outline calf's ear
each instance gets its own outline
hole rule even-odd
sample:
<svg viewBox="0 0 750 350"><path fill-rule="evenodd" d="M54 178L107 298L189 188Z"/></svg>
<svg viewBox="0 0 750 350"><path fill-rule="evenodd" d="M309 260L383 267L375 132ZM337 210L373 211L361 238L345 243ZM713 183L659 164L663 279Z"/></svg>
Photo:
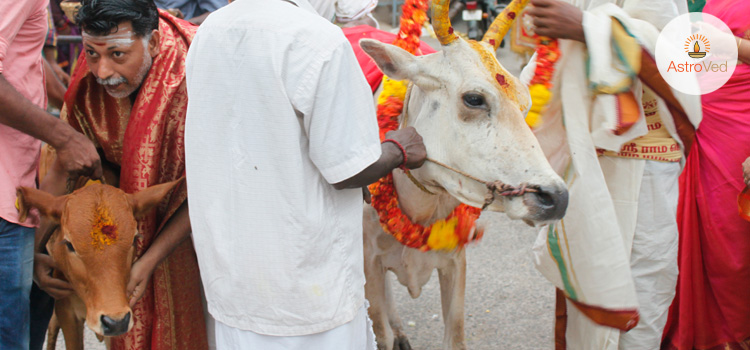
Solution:
<svg viewBox="0 0 750 350"><path fill-rule="evenodd" d="M37 208L42 215L56 222L60 222L60 220L67 196L62 196L56 197L44 191L32 188L24 187L17 187L17 199L16 203L19 214L19 221L23 222L27 219L28 211L32 208Z"/></svg>
<svg viewBox="0 0 750 350"><path fill-rule="evenodd" d="M179 179L174 181L152 186L133 194L128 194L128 200L133 210L134 215L137 217L141 216L159 204L169 192L171 190L183 180L184 176Z"/></svg>

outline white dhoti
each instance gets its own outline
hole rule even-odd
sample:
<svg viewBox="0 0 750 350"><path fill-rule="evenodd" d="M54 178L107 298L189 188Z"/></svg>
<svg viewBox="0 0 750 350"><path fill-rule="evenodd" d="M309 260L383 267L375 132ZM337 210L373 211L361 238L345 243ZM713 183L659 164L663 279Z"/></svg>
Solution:
<svg viewBox="0 0 750 350"><path fill-rule="evenodd" d="M357 313L352 321L327 331L314 334L299 336L272 336L259 334L251 331L235 328L214 320L215 330L216 349L221 350L327 350L331 349L352 350L376 350L376 344L371 322L367 314L367 305L364 305Z"/></svg>
<svg viewBox="0 0 750 350"><path fill-rule="evenodd" d="M633 349L644 350L659 349L669 307L674 297L678 271L677 265L678 235L676 212L678 197L678 178L681 170L678 163L673 163L606 157L600 157L600 163L614 202L618 220L626 247L630 247L630 259L632 275L639 305L640 321L636 327L627 332L622 332L614 328L599 326L586 317L567 300L567 311L568 315L566 337L567 349ZM627 185L637 186L638 191L618 191L618 188L633 188Z"/></svg>

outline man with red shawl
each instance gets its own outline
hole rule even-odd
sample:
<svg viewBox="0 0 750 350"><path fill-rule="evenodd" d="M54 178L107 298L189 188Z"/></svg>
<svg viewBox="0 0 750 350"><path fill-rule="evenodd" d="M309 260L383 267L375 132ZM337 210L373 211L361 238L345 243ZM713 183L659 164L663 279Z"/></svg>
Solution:
<svg viewBox="0 0 750 350"><path fill-rule="evenodd" d="M152 0L83 0L77 19L83 30L83 51L66 96L61 118L91 139L103 156L101 160L119 170L119 187L129 194L151 186L179 179L185 172L183 133L187 104L187 94L185 82L185 57L197 27L157 9ZM198 266L190 235L186 186L183 182L154 210L138 220L139 238L136 245L136 256L128 285L134 316L134 327L125 335L112 338L112 349L204 349L208 348L201 304ZM36 275L39 286L54 297L59 298L71 292L44 273L50 267L38 258ZM47 190L64 188L65 179L52 170L44 180L43 187Z"/></svg>

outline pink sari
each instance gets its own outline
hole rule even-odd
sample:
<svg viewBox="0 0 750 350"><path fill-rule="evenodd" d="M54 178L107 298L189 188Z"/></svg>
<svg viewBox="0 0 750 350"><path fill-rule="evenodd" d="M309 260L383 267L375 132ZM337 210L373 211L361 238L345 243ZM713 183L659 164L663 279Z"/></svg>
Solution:
<svg viewBox="0 0 750 350"><path fill-rule="evenodd" d="M680 233L679 254L679 275L676 296L671 307L662 345L662 349L750 349L750 223L739 218L737 206L737 195L744 187L741 164L750 154L750 64L740 64L727 84L715 92L702 96L703 119L696 133L696 140L687 160L686 167L680 179L680 199L677 216ZM711 0L702 10L723 20L737 36L750 39L750 0Z"/></svg>

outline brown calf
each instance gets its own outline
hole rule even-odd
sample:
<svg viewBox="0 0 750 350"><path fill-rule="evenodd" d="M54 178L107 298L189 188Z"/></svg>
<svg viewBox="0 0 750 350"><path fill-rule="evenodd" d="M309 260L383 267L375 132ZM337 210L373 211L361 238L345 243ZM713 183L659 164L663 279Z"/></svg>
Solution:
<svg viewBox="0 0 750 350"><path fill-rule="evenodd" d="M43 216L60 224L51 235L46 247L57 267L54 276L69 281L75 291L74 295L56 302L55 313L66 341L66 349L82 349L82 328L84 319L89 328L101 336L117 336L130 330L133 325L132 313L128 303L126 288L134 255L134 244L137 238L136 218L156 206L182 179L148 188L135 194L128 194L112 186L94 183L79 189L67 195L56 197L46 192L35 189L22 187L17 189L21 214L32 207L38 209Z"/></svg>

